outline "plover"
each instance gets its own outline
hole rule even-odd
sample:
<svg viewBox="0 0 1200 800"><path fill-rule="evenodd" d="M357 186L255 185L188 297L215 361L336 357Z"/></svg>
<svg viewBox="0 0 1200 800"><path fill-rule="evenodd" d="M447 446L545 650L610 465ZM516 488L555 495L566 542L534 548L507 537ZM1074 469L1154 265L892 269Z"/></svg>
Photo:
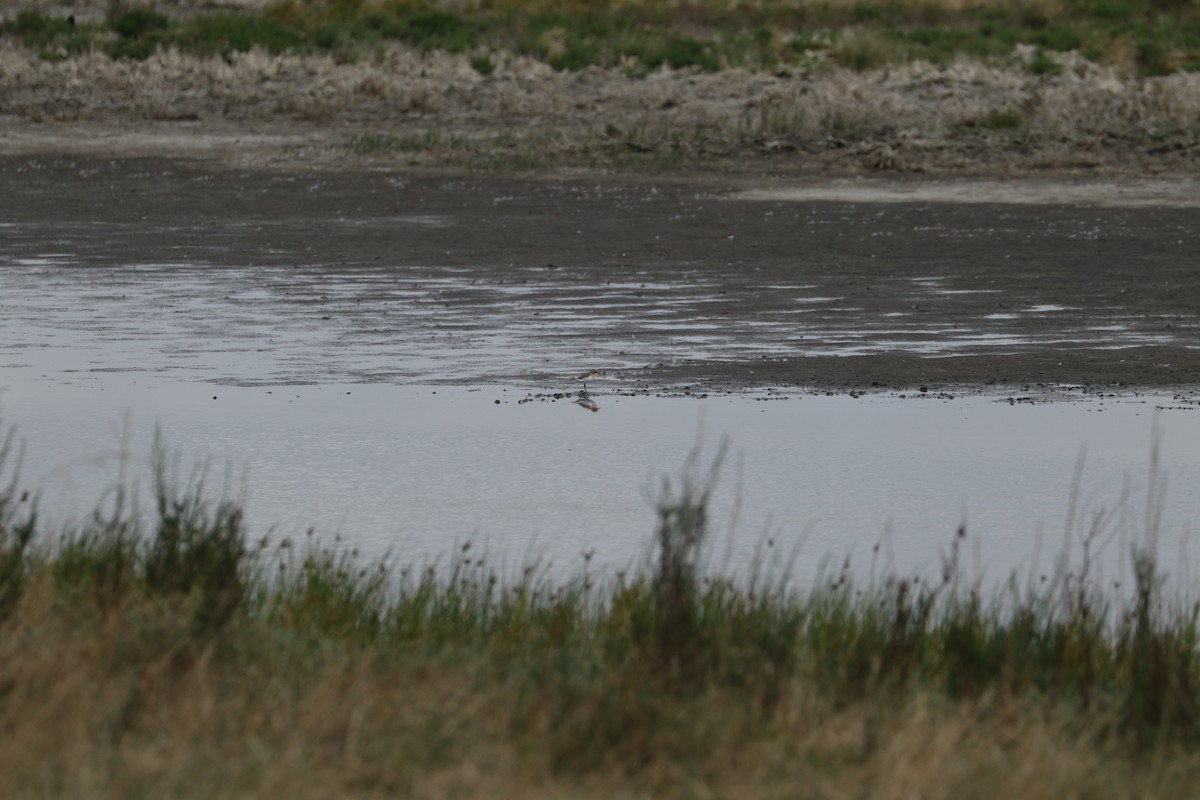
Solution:
<svg viewBox="0 0 1200 800"><path fill-rule="evenodd" d="M585 393L587 392L587 382L600 377L600 372L594 368L582 374L575 376L572 379L583 384L583 388Z"/></svg>

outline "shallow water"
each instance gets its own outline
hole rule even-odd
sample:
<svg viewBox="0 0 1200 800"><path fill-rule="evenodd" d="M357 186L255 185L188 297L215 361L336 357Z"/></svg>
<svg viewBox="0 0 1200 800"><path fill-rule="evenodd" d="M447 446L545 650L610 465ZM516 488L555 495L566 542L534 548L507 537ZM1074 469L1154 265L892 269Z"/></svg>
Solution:
<svg viewBox="0 0 1200 800"><path fill-rule="evenodd" d="M761 551L807 580L851 555L856 571L937 571L961 524L967 525L963 564L970 575L1041 574L1068 539L1074 546L1102 508L1103 567L1116 573L1142 531L1155 419L1170 483L1161 528L1164 563L1186 576L1187 527L1196 514L1198 412L1171 396L1106 398L1038 405L986 397L812 396L795 386L918 386L946 363L940 382L1005 385L1015 401L1027 384L1060 379L1189 383L1196 358L1194 210L743 201L692 188L344 175L217 173L157 162L74 162L69 159L14 173L14 192L0 197L0 412L29 442L23 480L41 491L46 512L61 519L91 510L124 470L143 483L156 424L185 467L207 459L214 490L230 465L233 493L245 492L253 535L339 537L366 557L443 558L468 539L511 566L540 555L568 573L585 561L616 569L643 558L654 527L653 497L664 474L673 477L702 434L709 460L723 436L732 442L714 501L713 566L745 571ZM610 379L594 384L598 414L572 404L570 375L595 365ZM634 391L677 395L692 383L733 392L718 397L630 396ZM1067 521L1076 462L1086 447L1079 511Z"/></svg>
<svg viewBox="0 0 1200 800"><path fill-rule="evenodd" d="M585 552L599 568L621 569L644 558L654 523L653 500L664 476L678 479L684 459L700 440L707 465L725 436L730 444L714 497L712 565L732 572L751 569L756 557L792 565L799 581L839 568L846 556L860 577L889 571L937 573L960 525L968 531L961 563L967 575L989 581L1048 572L1063 546L1076 463L1084 456L1079 505L1069 541L1076 555L1096 513L1112 513L1092 547L1098 567L1115 578L1127 566L1129 545L1143 535L1152 445L1159 436L1161 472L1168 488L1160 534L1162 553L1176 579L1189 579L1190 520L1200 519L1200 466L1187 457L1200 446L1200 413L1167 398L1131 397L1049 404L1003 403L990 398L796 397L781 400L739 395L698 399L595 394L601 410L592 414L566 399L539 399L511 387L336 385L259 388L148 381L144 378L111 373L83 386L49 382L29 373L10 382L2 398L4 420L17 424L28 446L22 482L40 491L51 517L93 508L121 471L146 485L155 426L185 467L207 461L209 488L245 494L251 535L302 540L311 526L327 545L336 537L368 558L389 554L409 563L444 559L467 540L513 569L538 556L566 574L583 565Z"/></svg>
<svg viewBox="0 0 1200 800"><path fill-rule="evenodd" d="M746 362L820 355L856 356L882 353L943 356L1083 345L1098 350L1179 343L1191 329L1165 330L1117 307L1047 327L1030 327L1031 320L1071 310L1059 304L1034 304L982 316L954 315L949 309L963 297L988 291L951 289L945 276L877 280L897 283L895 309L870 314L822 285L743 282L734 292L767 298L756 311L734 318L724 306L727 289L722 279L684 272L665 282L645 276L594 282L538 266L501 273L444 266L332 270L326 266L221 267L195 262L132 264L118 269L86 267L78 255L50 253L3 263L0 327L0 370L32 365L59 380L85 383L101 372L136 372L241 386L376 382L419 384L450 382L530 384L547 376L573 374L582 364L599 363L633 381L641 368L693 362ZM953 321L935 322L917 308L935 302Z"/></svg>

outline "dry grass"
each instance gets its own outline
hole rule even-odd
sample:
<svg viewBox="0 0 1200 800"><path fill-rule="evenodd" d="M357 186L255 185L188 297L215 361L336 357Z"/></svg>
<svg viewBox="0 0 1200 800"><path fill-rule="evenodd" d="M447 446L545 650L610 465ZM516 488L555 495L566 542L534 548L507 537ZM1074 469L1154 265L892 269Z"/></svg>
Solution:
<svg viewBox="0 0 1200 800"><path fill-rule="evenodd" d="M0 488L0 590L0 797L579 797L810 796L830 798L1188 796L1200 789L1200 608L1165 604L1152 560L1136 554L1136 589L1123 599L1086 580L1087 565L1062 564L1048 588L984 600L957 576L958 532L938 581L893 578L859 591L844 575L804 593L755 577L742 586L697 570L718 461L707 471L692 456L680 481L663 483L654 538L657 556L641 575L597 583L592 575L556 585L533 568L507 583L462 551L442 572L364 568L342 553L262 544L248 551L236 504L206 500L197 482L180 486L160 454L154 514L135 514L121 501L49 546L37 539L34 507L13 481Z"/></svg>
<svg viewBox="0 0 1200 800"><path fill-rule="evenodd" d="M529 59L501 59L487 78L471 68L470 57L392 49L375 61L340 64L328 57L277 55L254 51L217 61L166 50L142 62L115 62L97 53L53 64L7 42L0 42L0 85L8 113L41 126L27 131L10 125L9 147L53 147L57 126L65 124L63 146L90 148L89 129L101 148L181 155L208 154L207 133L225 131L242 142L230 156L244 162L278 161L281 133L291 142L292 161L354 157L494 169L527 169L532 167L687 168L723 166L813 171L1017 172L1026 169L1191 172L1200 131L1200 72L1151 79L1130 78L1110 68L1068 60L1061 75L1049 78L964 60L943 68L921 63L864 72L842 69L782 77L738 69L709 74L663 72L641 79L597 68L566 74ZM1022 123L1014 133L973 124L1000 110L1019 111ZM369 152L343 146L363 135L411 145ZM153 143L138 144L145 131L156 131ZM155 129L135 120L160 120L166 124Z"/></svg>
<svg viewBox="0 0 1200 800"><path fill-rule="evenodd" d="M1200 762L1193 751L1167 752L1142 761L1090 729L1087 719L1031 697L991 695L953 703L924 690L842 706L803 677L788 681L786 702L768 719L755 719L739 692L718 689L668 704L617 696L593 687L569 709L554 708L554 686L540 700L522 676L509 674L484 653L391 653L291 639L283 631L246 622L203 644L186 641L187 614L135 600L99 619L65 611L43 574L5 625L0 655L4 678L0 699L0 794L11 797L445 797L790 796L799 791L830 798L1048 798L1101 796L1180 797L1200 788ZM623 706L618 742L564 748L606 703ZM649 720L642 701L663 718Z"/></svg>
<svg viewBox="0 0 1200 800"><path fill-rule="evenodd" d="M1194 0L1134 0L1135 21L1114 21L1113 1L1024 0L1018 4L960 0L912 0L908 2L642 2L577 3L549 0L436 3L381 2L289 3L222 17L207 33L178 10L201 10L194 1L164 6L157 20L170 28L122 39L105 16L71 29L49 9L38 25L60 26L41 38L19 28L13 9L4 15L12 30L0 38L0 90L6 99L7 150L77 148L143 155L212 155L211 135L240 143L220 156L254 164L279 162L284 137L292 163L370 159L376 162L508 170L557 168L659 169L1020 174L1029 171L1194 172L1200 140L1200 88ZM980 123L999 112L1019 113L1020 125L998 127ZM405 143L402 147L362 148L362 141Z"/></svg>

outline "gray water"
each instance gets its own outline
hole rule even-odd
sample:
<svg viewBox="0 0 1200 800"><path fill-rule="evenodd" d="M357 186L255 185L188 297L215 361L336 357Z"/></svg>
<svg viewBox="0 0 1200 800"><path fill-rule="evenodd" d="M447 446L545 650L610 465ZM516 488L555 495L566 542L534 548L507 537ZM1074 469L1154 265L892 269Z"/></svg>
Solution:
<svg viewBox="0 0 1200 800"><path fill-rule="evenodd" d="M968 297L1000 290L954 288L946 275L875 278L897 284L894 307L870 314L829 285L748 280L737 291L771 299L749 319L729 317L721 279L689 273L670 278L634 272L620 278L591 281L540 266L496 272L446 266L336 270L325 265L221 267L194 261L130 264L118 269L89 266L79 255L50 252L0 263L0 369L34 366L50 379L85 382L104 372L127 372L245 386L305 383L528 383L535 377L566 376L597 363L632 380L642 367L700 360L738 363L810 355L854 356L886 352L938 356L1084 344L1096 350L1174 343L1191 330L1184 325L1167 334L1145 314L1113 308L1058 324L1052 321L1077 308L1051 303L1019 303L1002 312L956 317L951 307ZM912 309L936 302L948 321L934 322ZM412 223L435 226L437 219ZM1031 329L1030 319L1047 323Z"/></svg>
<svg viewBox="0 0 1200 800"><path fill-rule="evenodd" d="M617 570L645 558L654 526L654 504L665 476L677 479L687 454L699 446L708 464L724 439L730 443L713 501L713 568L745 572L761 557L790 567L804 581L849 559L856 573L937 571L959 528L965 525L964 568L985 581L1044 573L1064 548L1078 554L1089 529L1097 565L1116 577L1126 568L1131 544L1153 532L1175 579L1190 580L1191 526L1200 511L1200 468L1190 457L1200 444L1200 416L1190 403L1167 396L1124 396L1051 403L1011 403L997 397L828 397L766 390L705 398L629 396L639 366L648 360L756 359L810 345L850 353L899 348L930 356L1007 342L1003 319L982 320L980 330L919 330L897 313L855 326L826 287L796 284L764 286L792 311L748 323L710 318L703 309L719 290L700 281L559 284L542 269L509 283L458 266L340 271L322 267L215 267L188 261L111 268L81 267L82 255L49 251L0 263L0 419L16 426L27 445L22 482L40 493L48 520L66 524L108 501L119 479L149 484L148 460L156 428L184 465L208 464L209 488L245 498L252 537L336 539L365 558L393 557L410 563L443 559L467 540L514 568L537 557L568 574L584 563ZM605 367L611 379L591 385L601 411L592 413L555 394L578 390L568 376L591 365ZM1104 330L1054 333L1106 337L1114 347L1137 345L1143 334L1109 320ZM911 280L912 292L955 297L937 275ZM1054 315L1062 308L1044 303L993 316ZM1153 480L1149 463L1157 441L1161 471ZM628 342L612 342L613 325L627 332Z"/></svg>
<svg viewBox="0 0 1200 800"><path fill-rule="evenodd" d="M968 531L963 563L968 575L988 581L1047 572L1065 545L1077 554L1098 513L1105 515L1092 548L1099 567L1115 578L1127 568L1129 547L1153 527L1173 576L1189 577L1190 525L1200 511L1200 467L1188 456L1200 447L1200 414L1165 397L1126 397L1067 403L1011 404L980 396L959 399L799 396L781 400L756 397L665 398L594 393L601 410L593 414L566 399L541 401L516 388L333 384L271 388L218 386L107 373L83 386L46 381L29 370L9 370L1 411L28 443L22 483L39 491L50 518L70 519L104 503L119 474L148 486L150 454L156 426L185 467L206 462L210 492L244 496L251 535L301 541L311 528L327 545L335 539L367 558L388 556L410 563L444 559L467 540L511 568L538 558L567 574L590 561L608 570L628 567L644 558L654 525L653 504L665 476L677 480L688 452L700 445L707 466L727 436L729 449L714 493L711 562L715 568L742 573L764 555L778 563L792 558L795 577L805 581L850 559L855 573L937 571L960 524ZM1146 525L1146 505L1155 481L1168 487L1160 525ZM1159 476L1151 478L1151 449L1160 441ZM1073 491L1078 497L1076 517L1067 519Z"/></svg>

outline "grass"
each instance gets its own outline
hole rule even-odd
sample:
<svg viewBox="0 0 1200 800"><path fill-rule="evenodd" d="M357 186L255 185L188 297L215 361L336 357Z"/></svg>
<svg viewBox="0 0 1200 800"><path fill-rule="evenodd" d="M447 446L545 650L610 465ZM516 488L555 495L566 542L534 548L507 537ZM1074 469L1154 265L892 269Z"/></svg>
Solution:
<svg viewBox="0 0 1200 800"><path fill-rule="evenodd" d="M20 41L24 46L37 51L44 60L51 61L61 60L86 52L92 45L96 32L88 26L76 25L66 18L46 15L34 10L23 10L11 19L0 22L0 36L13 37Z"/></svg>
<svg viewBox="0 0 1200 800"><path fill-rule="evenodd" d="M0 793L17 796L495 796L780 796L927 797L1186 796L1200 787L1200 605L1175 603L1164 591L1151 548L1135 549L1133 583L1125 589L1091 579L1087 557L1025 587L1015 580L989 596L963 579L957 562L967 531L957 531L935 577L888 576L860 586L843 570L805 588L789 586L784 569L736 581L703 570L709 497L721 463L690 457L680 479L661 484L650 558L641 570L611 575L593 574L585 561L575 578L556 582L534 563L517 576L502 575L466 543L444 565L364 564L353 551L288 540L247 542L238 502L206 497L201 472L181 481L178 466L157 446L153 508L140 513L119 490L110 507L71 530L50 535L38 528L37 503L11 477L0 492L0 740ZM11 476L16 456L11 433L1 450ZM1103 534L1097 517L1082 532L1085 543Z"/></svg>
<svg viewBox="0 0 1200 800"><path fill-rule="evenodd" d="M99 48L113 58L144 59L166 46L217 58L259 47L271 53L334 53L350 59L370 54L381 42L394 41L418 48L469 54L480 68L491 54L529 55L563 71L595 66L620 67L638 75L664 67L710 71L737 66L760 69L825 62L862 70L919 59L943 64L959 57L1007 60L1019 44L1038 48L1031 68L1039 74L1057 74L1061 66L1047 54L1073 52L1151 77L1200 66L1200 8L1194 0L1085 0L957 3L908 0L851 3L829 0L789 3L720 3L704 0L678 4L663 1L576 3L541 0L496 0L466 7L416 0L277 0L262 11L213 12L177 16L114 2L104 23L84 23L27 9L0 23L0 36L13 37L51 60Z"/></svg>

